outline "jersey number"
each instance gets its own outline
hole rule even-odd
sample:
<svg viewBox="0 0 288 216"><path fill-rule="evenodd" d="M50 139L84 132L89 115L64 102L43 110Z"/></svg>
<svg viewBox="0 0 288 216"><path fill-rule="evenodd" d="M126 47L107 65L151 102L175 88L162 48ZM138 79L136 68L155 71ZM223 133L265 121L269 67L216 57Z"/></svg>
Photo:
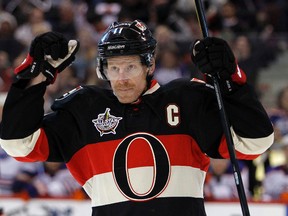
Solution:
<svg viewBox="0 0 288 216"><path fill-rule="evenodd" d="M124 139L119 145L114 155L113 168L113 172L114 178L119 189L124 196L131 200L139 201L143 201L151 199L158 196L166 187L168 183L170 175L170 163L169 159L168 154L163 144L154 136L150 134L144 133L137 133L129 136ZM137 194L129 181L128 171L127 164L127 156L130 145L137 139L144 139L151 148L154 160L154 169L155 169L153 181L151 187L148 192L142 195Z"/></svg>

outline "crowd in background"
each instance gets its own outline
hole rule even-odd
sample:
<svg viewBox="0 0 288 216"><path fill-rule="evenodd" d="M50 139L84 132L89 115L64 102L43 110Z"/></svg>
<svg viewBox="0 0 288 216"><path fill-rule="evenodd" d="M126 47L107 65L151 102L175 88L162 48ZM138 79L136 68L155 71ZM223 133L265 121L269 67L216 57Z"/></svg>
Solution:
<svg viewBox="0 0 288 216"><path fill-rule="evenodd" d="M69 39L78 39L81 45L75 61L71 66L58 75L56 82L48 87L45 97L45 111L49 113L51 103L57 97L79 85L98 85L104 87L108 87L107 83L98 79L95 70L96 66L97 44L101 36L110 23L117 21L127 21L139 19L148 24L158 42L155 77L161 85L181 77L190 78L194 77L201 78L201 74L192 63L190 57L190 46L195 39L202 38L194 6L194 1L184 0L86 0L0 0L0 106L2 106L7 92L14 79L13 69L25 59L31 42L35 36L48 31L59 31ZM255 89L260 98L261 90L258 85L259 72L273 62L281 52L287 51L288 13L288 0L206 0L204 2L209 27L210 35L223 38L228 41L232 48L240 66L247 74L248 81ZM268 112L274 125L276 133L275 145L255 161L239 161L248 199L288 201L288 88L279 94L278 103ZM78 184L72 177L63 164L55 163L20 163L6 155L4 151L0 149L0 196L43 197L71 197L83 199L87 198ZM220 160L212 159L211 168L207 176L205 187L205 196L207 200L230 200L237 199L237 192L229 160Z"/></svg>

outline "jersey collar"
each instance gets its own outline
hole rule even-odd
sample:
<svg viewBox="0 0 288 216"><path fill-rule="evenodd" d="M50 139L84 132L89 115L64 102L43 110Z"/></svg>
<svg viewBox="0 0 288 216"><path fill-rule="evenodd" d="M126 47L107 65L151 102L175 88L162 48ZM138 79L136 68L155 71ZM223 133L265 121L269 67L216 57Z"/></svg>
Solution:
<svg viewBox="0 0 288 216"><path fill-rule="evenodd" d="M151 81L151 83L149 88L143 95L151 94L158 90L160 87L159 83L154 79Z"/></svg>

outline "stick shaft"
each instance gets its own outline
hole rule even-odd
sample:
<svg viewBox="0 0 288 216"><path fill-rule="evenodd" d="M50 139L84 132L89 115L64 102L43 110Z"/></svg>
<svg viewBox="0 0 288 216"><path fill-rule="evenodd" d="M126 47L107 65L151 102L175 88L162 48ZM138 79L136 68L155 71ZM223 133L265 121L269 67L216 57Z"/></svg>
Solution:
<svg viewBox="0 0 288 216"><path fill-rule="evenodd" d="M225 110L223 101L218 81L216 76L213 76L212 78L217 99L219 111L220 112L222 127L223 125L223 130L226 137L227 145L229 153L231 164L233 168L234 178L237 189L240 202L243 215L244 216L250 216L248 205L246 197L242 179L240 170L237 158L235 152L234 145L227 116ZM201 29L204 38L209 37L208 25L207 24L204 7L202 1L203 0L195 0L196 11L197 13L198 19Z"/></svg>

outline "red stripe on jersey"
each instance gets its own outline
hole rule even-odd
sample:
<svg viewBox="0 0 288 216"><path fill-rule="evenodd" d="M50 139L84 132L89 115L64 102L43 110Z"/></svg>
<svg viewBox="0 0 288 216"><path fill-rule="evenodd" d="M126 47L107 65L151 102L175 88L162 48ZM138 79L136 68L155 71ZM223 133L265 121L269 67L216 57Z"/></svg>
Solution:
<svg viewBox="0 0 288 216"><path fill-rule="evenodd" d="M43 129L41 128L40 134L35 145L33 149L27 156L23 157L15 157L16 160L24 162L29 162L42 161L46 161L49 155L49 149L48 140L46 135Z"/></svg>
<svg viewBox="0 0 288 216"><path fill-rule="evenodd" d="M227 159L230 158L229 152L226 140L226 137L223 136L221 140L221 143L218 150L220 154L222 157ZM239 159L248 160L252 160L258 157L259 156L258 154L254 155L252 154L250 155L244 154L236 150L235 151L236 157Z"/></svg>
<svg viewBox="0 0 288 216"><path fill-rule="evenodd" d="M95 175L98 175L103 173L112 172L113 167L112 166L114 154L119 144L123 140L115 140L106 142L91 144L87 145L76 153L67 164L67 166L77 181L82 185L89 179ZM170 135L168 136L156 136L162 143L168 153L171 166L189 166L200 169L204 171L208 171L209 159L206 155L202 153L196 142L189 136L185 135ZM154 157L153 152L148 143L143 139L138 139L133 141L130 145L126 155L127 159L127 168L154 166Z"/></svg>
<svg viewBox="0 0 288 216"><path fill-rule="evenodd" d="M158 82L154 79L153 79L150 84L150 88L154 87Z"/></svg>

